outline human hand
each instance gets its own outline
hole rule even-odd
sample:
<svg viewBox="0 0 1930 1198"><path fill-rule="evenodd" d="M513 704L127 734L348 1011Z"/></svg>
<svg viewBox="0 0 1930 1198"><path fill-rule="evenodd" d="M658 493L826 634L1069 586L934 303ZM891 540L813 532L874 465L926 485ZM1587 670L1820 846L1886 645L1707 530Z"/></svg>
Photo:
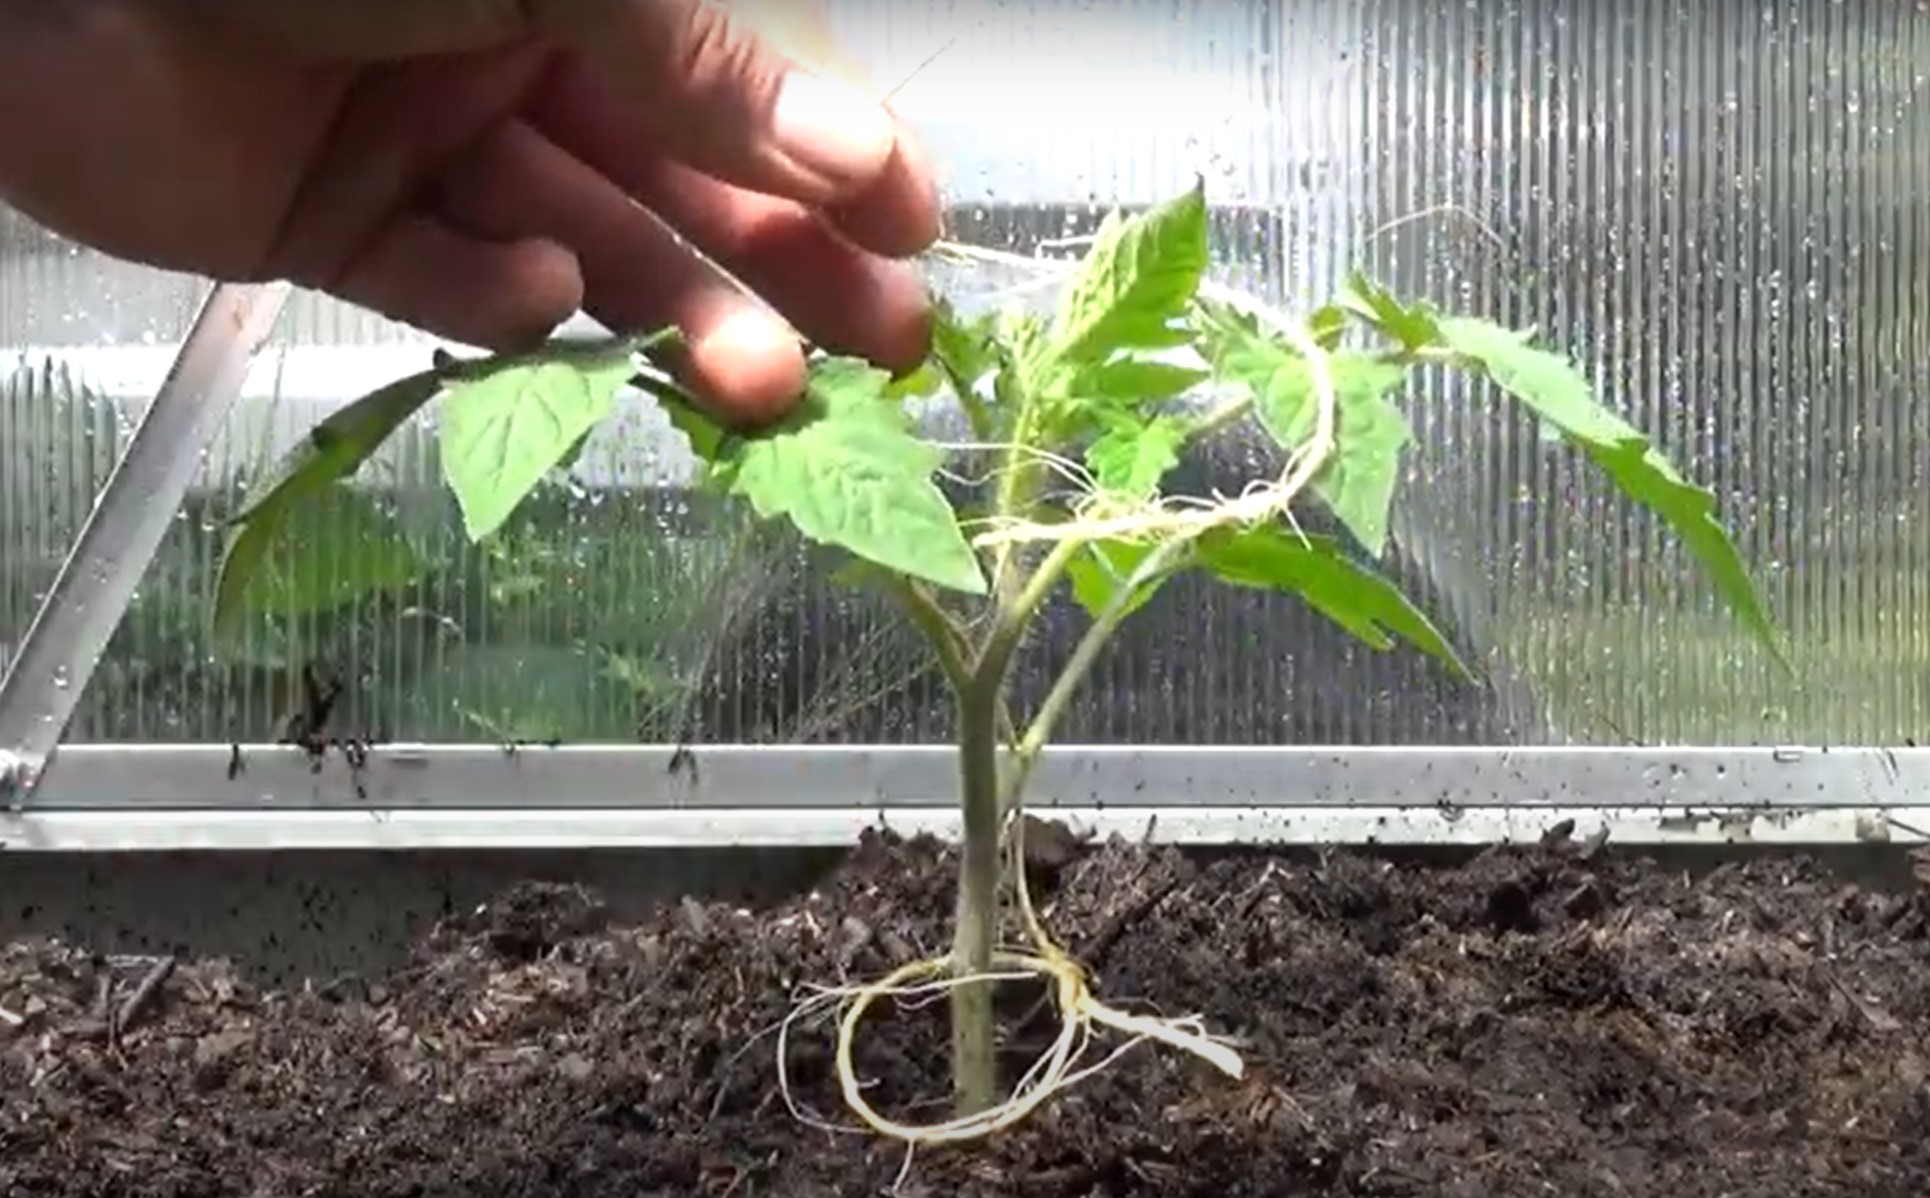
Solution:
<svg viewBox="0 0 1930 1198"><path fill-rule="evenodd" d="M929 345L929 310L920 280L906 261L938 237L938 197L922 151L890 115L852 84L792 65L841 71L814 0L450 0L0 0L0 197L52 229L122 258L239 282L289 278L469 345L511 350L541 338L579 309L624 332L678 325L688 348L678 366L687 383L733 423L768 421L802 388L804 364L797 336L898 369L916 365ZM783 315L779 320L687 249L680 237L722 265Z"/></svg>

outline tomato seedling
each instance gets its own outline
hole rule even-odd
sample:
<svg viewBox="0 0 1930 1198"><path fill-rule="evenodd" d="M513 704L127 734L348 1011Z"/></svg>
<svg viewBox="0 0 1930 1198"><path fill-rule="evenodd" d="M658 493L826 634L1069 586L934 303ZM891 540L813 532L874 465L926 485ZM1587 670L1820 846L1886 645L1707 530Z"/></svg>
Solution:
<svg viewBox="0 0 1930 1198"><path fill-rule="evenodd" d="M228 623L247 606L294 514L338 488L398 425L440 395L443 465L471 538L487 537L612 411L626 384L655 396L703 466L703 483L815 541L845 549L894 595L930 644L955 694L963 834L953 949L847 998L839 1044L846 1099L875 1130L922 1142L979 1136L1022 1117L1069 1077L1073 1058L1096 1025L1194 1052L1236 1075L1240 1058L1192 1022L1129 1016L1102 1005L1032 911L1016 853L1025 780L1070 698L1115 629L1172 577L1199 570L1232 585L1290 592L1375 649L1404 641L1467 673L1430 618L1367 564L1382 555L1411 428L1400 402L1417 370L1452 369L1484 377L1666 523L1707 571L1735 615L1786 665L1780 641L1708 490L1690 484L1640 432L1597 402L1580 373L1523 332L1401 300L1359 274L1328 305L1297 319L1209 282L1209 220L1203 185L1145 212L1107 218L1046 316L1012 307L966 319L941 302L931 357L912 377L896 379L858 359L815 353L804 395L778 425L747 435L722 428L655 363L669 332L476 361L447 360L350 404L323 422L256 492L238 520L218 586L217 619ZM903 1128L868 1108L850 1070L850 1043L866 1006L879 993L950 974L955 1120L930 1128ZM1017 968L1049 977L1065 1033L1019 1094L997 1101L990 973ZM1010 712L1006 683L1034 616L1065 586L1092 622L1037 711ZM1258 434L1281 450L1280 469L1231 497L1167 495L1161 484L1189 446L1209 436ZM922 434L912 404L950 396L972 430L969 445L943 445ZM1012 884L1028 947L1008 952L996 943L1003 882ZM955 505L936 479L959 458L973 459L987 481ZM1303 498L1325 505L1350 540L1305 534L1292 512Z"/></svg>

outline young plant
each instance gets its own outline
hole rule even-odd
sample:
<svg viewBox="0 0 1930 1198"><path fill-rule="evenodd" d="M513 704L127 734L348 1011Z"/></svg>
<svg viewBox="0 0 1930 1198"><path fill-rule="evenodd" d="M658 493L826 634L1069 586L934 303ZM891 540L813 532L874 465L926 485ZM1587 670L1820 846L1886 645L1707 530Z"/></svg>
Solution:
<svg viewBox="0 0 1930 1198"><path fill-rule="evenodd" d="M931 646L956 696L962 834L954 943L942 960L912 963L847 1004L839 1034L845 1098L872 1128L915 1141L966 1139L1019 1119L1067 1079L1072 1058L1094 1023L1191 1051L1237 1076L1240 1059L1189 1022L1130 1017L1096 1002L1079 967L1048 937L1032 910L1016 855L1025 780L1072 695L1118 626L1174 576L1198 571L1233 585L1292 593L1375 649L1403 640L1465 674L1465 667L1425 614L1360 559L1381 556L1410 428L1399 401L1415 371L1441 367L1486 377L1680 535L1740 620L1782 659L1780 642L1707 490L1689 484L1640 433L1597 403L1580 374L1519 331L1405 302L1358 275L1329 304L1298 320L1208 282L1208 207L1201 186L1131 218L1114 212L1066 280L1050 318L1015 309L963 319L942 302L930 361L905 380L848 357L816 355L797 407L777 426L747 435L718 426L651 361L663 334L478 361L446 361L349 405L321 424L243 511L221 575L217 619L241 611L288 513L345 480L391 431L438 394L445 470L473 538L491 534L550 470L569 459L630 383L656 397L703 464L706 485L747 502L760 518L787 521L807 538L848 550L888 586ZM934 1128L902 1128L866 1106L850 1066L850 1043L865 1008L880 993L950 974L955 1119ZM1064 1019L1062 1037L1027 1088L997 1103L990 974L1017 968L1047 975ZM1254 431L1282 450L1281 469L1229 498L1165 495L1161 483L1190 445L1212 436ZM1035 712L1010 712L1006 683L1033 619L1061 586L1091 615L1090 626ZM908 404L947 392L961 405L973 438L960 452L990 460L986 485L955 507L935 479L954 451L921 435ZM1001 885L1009 878L1030 947L1011 952L998 946ZM1301 531L1292 510L1304 498L1325 505L1354 544ZM1010 257L952 246L967 257Z"/></svg>

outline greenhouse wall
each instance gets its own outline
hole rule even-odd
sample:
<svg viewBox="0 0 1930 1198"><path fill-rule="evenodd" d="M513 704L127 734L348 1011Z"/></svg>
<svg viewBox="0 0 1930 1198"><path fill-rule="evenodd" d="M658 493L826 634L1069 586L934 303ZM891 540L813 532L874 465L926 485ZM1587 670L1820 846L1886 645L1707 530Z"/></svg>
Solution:
<svg viewBox="0 0 1930 1198"><path fill-rule="evenodd" d="M1320 302L1356 267L1433 302L1534 329L1587 364L1599 393L1715 494L1797 656L1793 681L1736 628L1672 541L1482 388L1430 380L1413 397L1418 450L1402 488L1388 566L1441 622L1481 676L1464 683L1416 653L1364 649L1290 597L1174 584L1126 625L1058 739L1091 746L1429 748L1908 745L1930 716L1929 325L1920 298L1930 277L1930 29L1910 4L1361 2L837 5L845 35L929 140L946 176L954 237L1023 254L1056 252L1117 204L1146 205L1203 176L1215 209L1216 274L1285 302ZM438 475L433 411L411 426L356 481L406 536L417 568L409 581L317 616L262 617L239 645L217 645L205 630L224 526L247 482L329 408L427 362L431 341L330 300L296 295L85 694L70 746L272 743L318 688L334 695L333 728L377 743L937 747L947 739L951 711L919 648L889 611L837 585L837 561L688 489L688 450L641 398L498 536L472 546ZM206 283L106 260L9 215L0 225L0 665L17 644L140 411L165 375ZM1037 698L1082 620L1069 603L1051 614L1019 682L1019 702ZM1204 454L1181 468L1185 490L1237 487L1265 460L1258 445ZM947 267L937 282L968 307L1022 291L1026 272ZM372 560L346 524L326 533L349 576Z"/></svg>
<svg viewBox="0 0 1930 1198"><path fill-rule="evenodd" d="M1679 541L1486 385L1429 375L1405 396L1415 434L1382 567L1434 618L1475 678L1409 649L1370 650L1291 596L1179 578L1131 616L1023 781L1024 839L1005 842L994 735L962 754L943 681L891 607L851 586L845 560L694 486L698 464L662 412L638 394L494 536L472 544L442 476L433 404L334 497L292 514L339 603L253 613L232 638L210 630L230 521L265 470L327 413L432 361L433 339L310 292L228 287L106 259L0 208L0 1195L814 1195L1930 1194L1930 688L1930 6L1905 0L831 0L845 41L929 142L947 188L949 236L1001 255L999 266L932 262L932 282L963 309L1037 302L1110 210L1142 210L1205 180L1215 281L1307 310L1362 270L1400 294L1539 334L1714 500L1793 655L1786 673L1732 616ZM1258 439L1194 452L1168 479L1173 491L1230 492L1281 463ZM1030 716L1087 623L1064 599L1023 651L1013 706ZM252 332L279 314L231 412L207 377L206 331ZM110 526L135 527L146 497L166 527L122 617ZM992 940L1000 998L944 1029L938 990ZM975 1124L974 1042L1017 1089ZM961 760L976 763L972 829L959 853ZM189 438L195 411L223 417L213 441ZM1006 935L983 934L1008 882Z"/></svg>

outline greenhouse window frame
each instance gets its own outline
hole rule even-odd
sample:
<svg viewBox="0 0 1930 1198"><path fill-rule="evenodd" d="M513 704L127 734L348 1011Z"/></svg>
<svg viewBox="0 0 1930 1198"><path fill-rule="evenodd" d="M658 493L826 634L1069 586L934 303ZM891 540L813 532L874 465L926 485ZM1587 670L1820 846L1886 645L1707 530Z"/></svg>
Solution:
<svg viewBox="0 0 1930 1198"><path fill-rule="evenodd" d="M29 810L0 816L0 846L23 851L115 851L482 848L842 847L868 827L949 835L955 832L954 753L948 746L595 745L540 747L463 744L385 745L315 756L293 745L80 745L65 746ZM1035 811L1081 834L1197 845L1485 845L1539 840L1564 823L1575 838L1600 835L1624 845L1890 845L1930 843L1930 750L1766 748L1559 748L1079 746L1049 748L1038 764Z"/></svg>

